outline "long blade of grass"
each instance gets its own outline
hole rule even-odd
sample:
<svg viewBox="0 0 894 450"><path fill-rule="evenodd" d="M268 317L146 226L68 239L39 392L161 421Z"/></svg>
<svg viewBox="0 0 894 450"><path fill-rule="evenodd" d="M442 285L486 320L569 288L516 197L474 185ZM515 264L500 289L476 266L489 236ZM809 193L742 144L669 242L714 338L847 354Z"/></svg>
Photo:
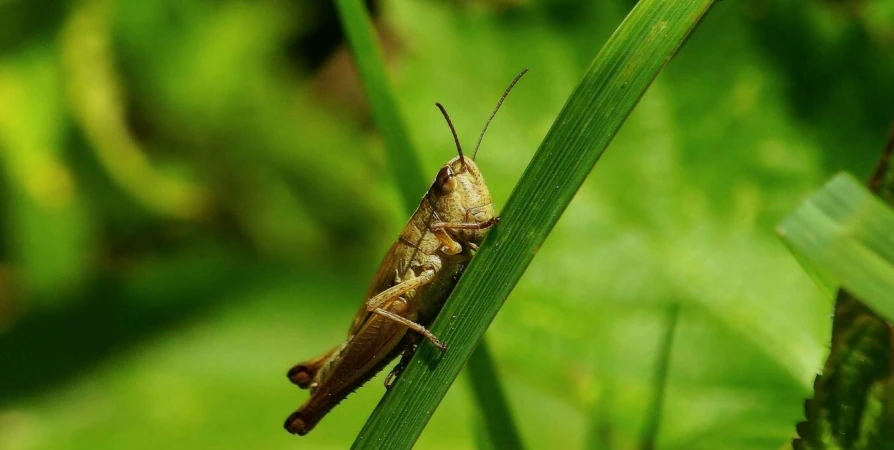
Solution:
<svg viewBox="0 0 894 450"><path fill-rule="evenodd" d="M665 332L661 341L658 359L653 377L653 387L652 398L645 416L645 421L639 447L642 450L655 450L661 421L661 417L666 393L668 373L670 368L671 356L675 330L678 322L680 306L675 302L668 307Z"/></svg>
<svg viewBox="0 0 894 450"><path fill-rule="evenodd" d="M354 443L354 449L406 449L412 446L503 303L590 171L647 88L712 4L712 0L642 0L631 12L600 52L560 113L509 199L502 213L503 222L492 230L434 324L432 330L448 344L449 349L442 354L427 344L423 344L391 391L384 397Z"/></svg>
<svg viewBox="0 0 894 450"><path fill-rule="evenodd" d="M877 198L850 175L840 173L784 220L776 231L789 247L822 276L829 277L840 282L842 288L864 302L889 321L894 321L894 211Z"/></svg>
<svg viewBox="0 0 894 450"><path fill-rule="evenodd" d="M588 425L583 448L587 450L612 450L616 448L615 427L612 420L612 411L614 411L615 400L613 396L616 384L614 378L605 376L600 378L600 386L598 399L591 408L588 415Z"/></svg>
<svg viewBox="0 0 894 450"><path fill-rule="evenodd" d="M371 22L361 0L338 0L337 5L345 31L351 46L362 82L372 108L374 119L385 138L390 166L407 213L412 214L418 205L419 199L427 186L421 165L409 139L405 124L399 113L385 69L382 52L379 48ZM523 449L522 441L510 414L508 405L501 389L495 366L486 344L482 342L475 351L469 365L469 370L473 375L468 378L481 416L486 418L484 428L496 449Z"/></svg>
<svg viewBox="0 0 894 450"><path fill-rule="evenodd" d="M375 32L363 2L359 0L336 0L336 5L341 19L341 23L349 42L363 88L369 102L374 120L385 141L386 153L390 167L406 210L411 212L415 210L423 193L428 186L418 155L414 150L396 104L386 72L383 53L377 41Z"/></svg>
<svg viewBox="0 0 894 450"><path fill-rule="evenodd" d="M511 450L524 448L519 433L511 419L511 414L508 408L508 402L506 398L489 348L486 341L482 341L469 358L467 370L476 404L489 406L481 409L482 417L492 449Z"/></svg>

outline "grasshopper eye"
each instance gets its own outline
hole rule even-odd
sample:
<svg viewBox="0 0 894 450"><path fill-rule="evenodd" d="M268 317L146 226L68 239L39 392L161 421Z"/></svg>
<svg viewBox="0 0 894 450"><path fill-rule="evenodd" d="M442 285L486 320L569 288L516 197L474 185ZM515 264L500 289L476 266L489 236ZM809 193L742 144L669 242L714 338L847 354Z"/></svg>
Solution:
<svg viewBox="0 0 894 450"><path fill-rule="evenodd" d="M444 166L439 172L436 178L436 186L438 194L447 194L455 191L457 184L452 168L449 166Z"/></svg>

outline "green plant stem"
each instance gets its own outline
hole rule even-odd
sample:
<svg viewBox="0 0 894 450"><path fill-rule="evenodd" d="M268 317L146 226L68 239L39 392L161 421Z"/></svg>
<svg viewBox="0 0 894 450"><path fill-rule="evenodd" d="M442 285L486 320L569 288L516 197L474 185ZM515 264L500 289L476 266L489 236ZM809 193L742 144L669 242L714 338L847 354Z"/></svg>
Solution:
<svg viewBox="0 0 894 450"><path fill-rule="evenodd" d="M383 53L377 42L376 34L363 2L359 0L336 0L341 22L350 45L362 85L372 112L373 118L384 138L386 152L391 170L406 210L413 212L418 205L421 196L428 184L423 175L424 171L401 118L386 72Z"/></svg>
<svg viewBox="0 0 894 450"><path fill-rule="evenodd" d="M406 449L411 448L509 294L590 171L647 88L712 4L712 0L641 0L602 49L559 115L510 197L501 215L503 221L492 230L432 327L432 331L448 344L449 350L443 353L424 342L412 361L370 418L354 443L354 449Z"/></svg>
<svg viewBox="0 0 894 450"><path fill-rule="evenodd" d="M497 373L496 365L486 341L482 341L474 351L468 361L467 372L473 395L480 411L492 448L503 450L524 449L522 441L518 431L514 425L505 394Z"/></svg>
<svg viewBox="0 0 894 450"><path fill-rule="evenodd" d="M399 113L385 69L383 54L376 41L376 36L362 0L338 0L336 3L341 16L341 20L352 49L356 64L376 122L385 139L391 169L407 213L412 214L418 206L419 199L427 187L422 166L408 137L405 124ZM482 417L486 418L485 429L496 448L517 449L523 448L500 385L495 366L485 342L482 342L469 364L470 382Z"/></svg>
<svg viewBox="0 0 894 450"><path fill-rule="evenodd" d="M590 450L611 450L615 448L615 430L612 421L611 413L614 411L614 400L613 396L616 385L614 378L610 377L601 377L600 382L601 387L598 400L592 405L589 412L587 433L585 440L584 448Z"/></svg>
<svg viewBox="0 0 894 450"><path fill-rule="evenodd" d="M666 391L668 374L670 366L671 356L675 330L678 322L680 305L675 303L668 306L665 332L660 345L659 358L656 365L653 380L653 396L646 414L645 422L640 440L640 450L654 450L660 426L663 407Z"/></svg>

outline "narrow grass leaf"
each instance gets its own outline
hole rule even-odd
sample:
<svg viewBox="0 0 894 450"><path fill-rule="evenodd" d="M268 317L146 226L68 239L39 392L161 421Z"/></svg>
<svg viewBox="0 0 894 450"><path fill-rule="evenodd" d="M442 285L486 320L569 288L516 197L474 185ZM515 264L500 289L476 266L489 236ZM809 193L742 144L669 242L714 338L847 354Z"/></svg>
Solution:
<svg viewBox="0 0 894 450"><path fill-rule="evenodd" d="M588 415L588 425L585 437L583 448L587 450L612 450L616 449L615 440L616 428L613 422L613 411L615 411L615 401L613 394L616 389L616 384L614 379L610 377L603 377L601 383L598 400L592 406Z"/></svg>
<svg viewBox="0 0 894 450"><path fill-rule="evenodd" d="M467 372L476 403L479 407L491 448L505 450L514 450L523 449L521 437L513 422L504 391L497 373L496 365L486 341L482 341L472 354L468 362Z"/></svg>
<svg viewBox="0 0 894 450"><path fill-rule="evenodd" d="M661 416L666 394L667 382L671 359L671 355L675 332L679 317L680 305L675 303L668 306L665 332L660 343L658 357L653 378L653 386L652 397L646 413L645 422L639 445L640 450L655 450L661 421Z"/></svg>
<svg viewBox="0 0 894 450"><path fill-rule="evenodd" d="M417 154L414 150L396 104L387 75L382 51L378 44L373 27L362 0L337 0L336 3L344 30L350 44L356 66L376 124L384 138L388 164L391 169L405 208L410 211L415 210L421 197L428 185Z"/></svg>
<svg viewBox="0 0 894 450"><path fill-rule="evenodd" d="M354 449L408 449L413 445L505 300L590 171L647 88L712 4L712 0L641 0L598 54L581 82L571 95L510 197L502 214L503 222L493 229L431 329L446 342L450 349L443 353L424 343L390 392L386 395L361 432L354 444Z"/></svg>

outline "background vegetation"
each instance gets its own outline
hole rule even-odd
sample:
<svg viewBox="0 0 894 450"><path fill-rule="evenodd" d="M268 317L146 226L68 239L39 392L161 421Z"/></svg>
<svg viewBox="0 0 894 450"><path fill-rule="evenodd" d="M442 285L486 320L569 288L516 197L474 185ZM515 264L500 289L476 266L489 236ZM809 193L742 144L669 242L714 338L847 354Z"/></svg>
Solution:
<svg viewBox="0 0 894 450"><path fill-rule="evenodd" d="M286 382L285 369L341 340L377 262L406 219L377 134L343 44L335 10L328 2L166 0L153 2L0 1L0 449L130 448L346 448L384 391L379 377L342 404L309 436L298 440L281 430L282 420L307 396ZM894 6L884 1L751 1L720 1L647 93L552 233L487 333L513 413L530 448L633 448L645 423L654 372L666 330L668 305L680 304L657 447L671 449L778 449L791 437L828 345L832 305L773 234L774 225L833 173L844 169L866 179L884 145L894 93ZM433 102L446 104L464 143L471 143L508 79L524 67L532 68L492 126L478 159L499 209L592 57L633 4L628 1L529 0L524 2L420 1L376 2L376 15L399 105L424 168L432 173L453 154L453 142ZM466 383L455 384L419 441L418 448L469 448L477 442L481 424Z"/></svg>

